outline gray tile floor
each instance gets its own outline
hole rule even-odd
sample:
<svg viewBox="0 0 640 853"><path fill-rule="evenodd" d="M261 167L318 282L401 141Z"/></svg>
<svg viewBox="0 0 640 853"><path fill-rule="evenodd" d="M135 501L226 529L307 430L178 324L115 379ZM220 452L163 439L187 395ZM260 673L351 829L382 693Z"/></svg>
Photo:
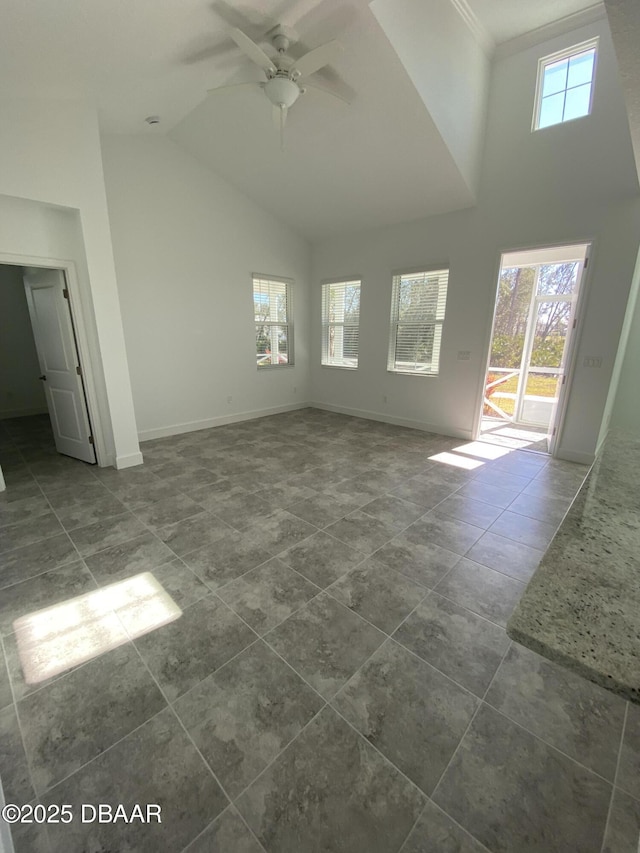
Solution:
<svg viewBox="0 0 640 853"><path fill-rule="evenodd" d="M74 822L13 827L17 853L96 851L266 853L636 853L640 823L640 710L509 641L505 623L586 472L584 468L519 450L515 441L475 444L309 409L145 443L145 466L121 472L88 466L55 454L46 417L0 422L0 459L9 487L0 497L0 772L7 802L74 806ZM81 803L161 804L162 824L80 822Z"/></svg>

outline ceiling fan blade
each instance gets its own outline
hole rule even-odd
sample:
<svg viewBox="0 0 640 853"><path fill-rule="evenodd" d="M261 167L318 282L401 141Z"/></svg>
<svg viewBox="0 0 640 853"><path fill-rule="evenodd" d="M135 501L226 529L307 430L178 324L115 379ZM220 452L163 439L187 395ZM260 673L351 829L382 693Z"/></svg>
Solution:
<svg viewBox="0 0 640 853"><path fill-rule="evenodd" d="M305 91L306 90L318 91L330 96L339 100L347 105L351 105L351 101L337 93L325 87L305 82L304 87Z"/></svg>
<svg viewBox="0 0 640 853"><path fill-rule="evenodd" d="M232 28L228 33L238 46L252 61L268 73L275 73L276 69L274 64L264 51L238 28Z"/></svg>
<svg viewBox="0 0 640 853"><path fill-rule="evenodd" d="M265 84L258 82L249 82L245 83L241 83L228 85L225 85L207 90L207 94L221 93L224 94L234 91L245 90L255 90L262 89Z"/></svg>
<svg viewBox="0 0 640 853"><path fill-rule="evenodd" d="M333 63L340 55L343 49L341 44L338 41L334 40L312 50L299 59L295 61L292 72L296 72L301 76L307 76L317 71L326 65Z"/></svg>

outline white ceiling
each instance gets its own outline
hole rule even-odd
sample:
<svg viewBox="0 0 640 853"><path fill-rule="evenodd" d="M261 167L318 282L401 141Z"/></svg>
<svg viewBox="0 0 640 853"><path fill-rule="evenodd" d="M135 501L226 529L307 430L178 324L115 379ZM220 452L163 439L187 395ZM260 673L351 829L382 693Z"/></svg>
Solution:
<svg viewBox="0 0 640 853"><path fill-rule="evenodd" d="M346 228L357 230L470 206L474 199L399 59L364 0L251 0L247 3L212 0L4 0L0 33L0 95L55 98L82 97L96 103L103 133L164 133L265 207L312 239ZM268 30L277 23L294 24L302 40L290 51L296 56L336 36L346 48L336 66L317 76L319 82L352 100L351 107L323 94L308 92L292 109L287 125L284 152L280 151L267 100L260 91L208 96L205 90L228 83L260 79L262 73L246 60L226 34L230 26L239 26L269 51ZM499 43L592 5L592 0L451 0L467 19L478 19L490 42ZM150 115L160 115L162 124L150 129L143 120Z"/></svg>
<svg viewBox="0 0 640 853"><path fill-rule="evenodd" d="M319 238L336 231L368 228L468 206L474 201L429 114L389 42L365 3L349 25L339 33L345 51L336 67L340 75L357 93L349 107L326 95L308 91L290 111L285 132L285 151L279 151L279 136L272 126L271 105L261 91L210 96L171 132L171 138L274 213L310 238ZM253 73L248 63L237 72L236 79L247 79Z"/></svg>

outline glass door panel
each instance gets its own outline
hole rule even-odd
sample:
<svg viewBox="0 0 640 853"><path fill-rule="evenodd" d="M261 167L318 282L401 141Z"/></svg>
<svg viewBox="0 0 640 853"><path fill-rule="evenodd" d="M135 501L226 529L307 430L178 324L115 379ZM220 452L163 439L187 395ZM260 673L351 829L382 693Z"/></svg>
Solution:
<svg viewBox="0 0 640 853"><path fill-rule="evenodd" d="M524 423L547 428L552 423L559 397L560 388L564 375L565 350L567 338L572 321L574 300L571 296L560 296L549 299L537 296L534 301L531 333L527 349L528 356L524 366L521 398L519 402L518 419Z"/></svg>

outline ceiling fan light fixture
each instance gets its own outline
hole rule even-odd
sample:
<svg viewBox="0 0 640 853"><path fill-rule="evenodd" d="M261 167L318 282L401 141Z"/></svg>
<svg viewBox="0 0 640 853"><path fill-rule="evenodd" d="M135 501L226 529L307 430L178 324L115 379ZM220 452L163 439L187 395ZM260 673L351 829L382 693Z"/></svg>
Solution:
<svg viewBox="0 0 640 853"><path fill-rule="evenodd" d="M299 86L287 77L281 76L276 76L268 80L264 87L264 91L270 101L274 106L290 108L295 102L301 93Z"/></svg>

